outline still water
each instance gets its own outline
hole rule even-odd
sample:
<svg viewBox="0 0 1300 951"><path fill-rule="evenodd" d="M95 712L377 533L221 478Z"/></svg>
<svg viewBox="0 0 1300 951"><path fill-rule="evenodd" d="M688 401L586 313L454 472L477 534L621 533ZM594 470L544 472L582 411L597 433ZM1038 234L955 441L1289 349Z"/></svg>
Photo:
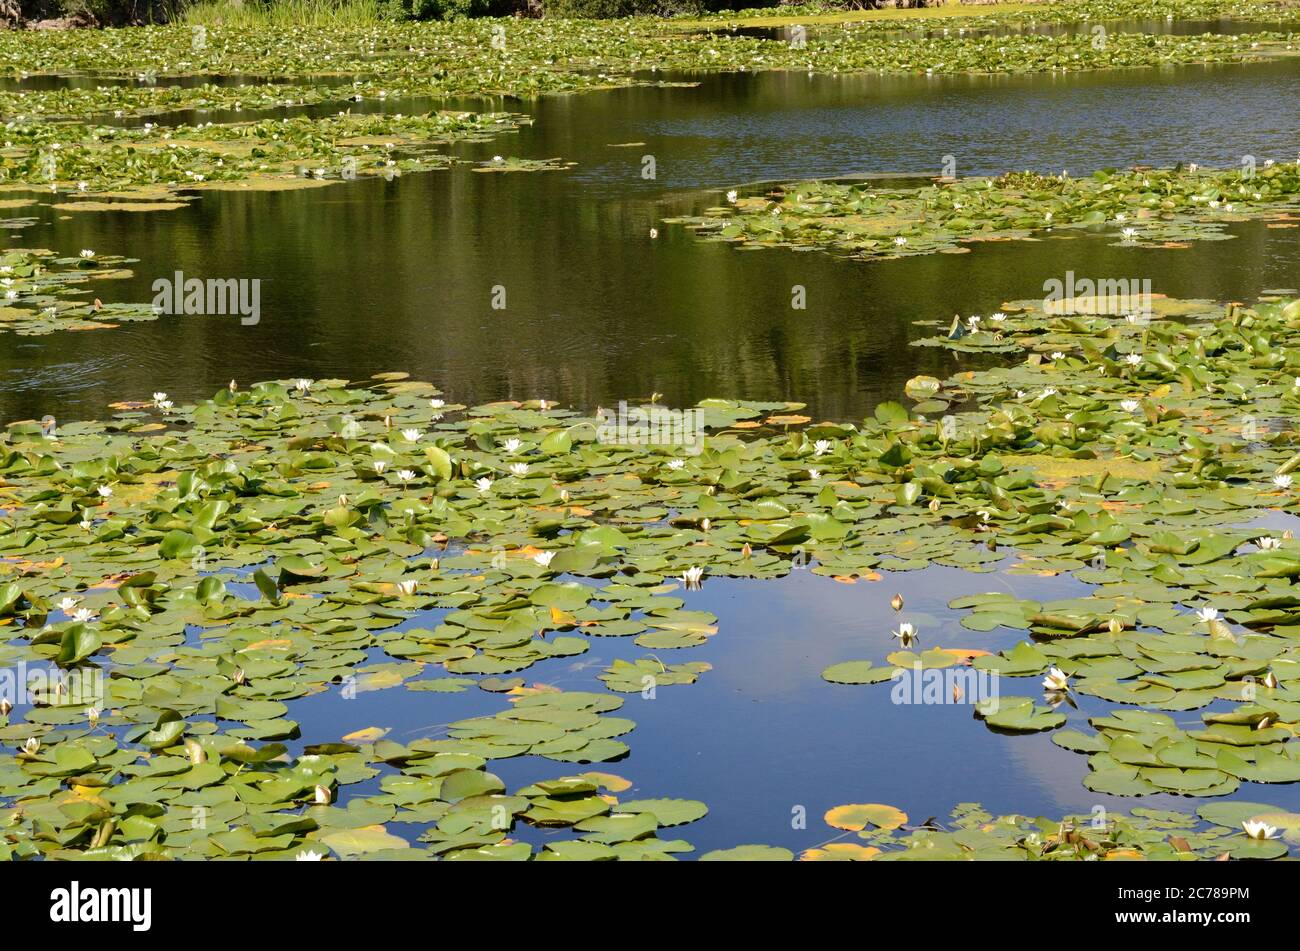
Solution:
<svg viewBox="0 0 1300 951"><path fill-rule="evenodd" d="M1156 293L1235 299L1299 282L1295 232L1243 224L1236 240L1177 250L1116 249L1103 237L980 246L972 252L867 264L816 253L746 251L703 242L659 219L717 204L728 187L770 180L890 173L937 174L949 154L962 175L1021 169L1082 174L1100 166L1191 161L1214 166L1238 165L1243 157L1293 159L1300 120L1300 60L1262 65L1144 70L1078 76L915 78L841 77L770 73L701 77L694 88L643 87L527 102L494 100L486 107L530 113L536 122L516 134L455 149L463 157L561 157L579 164L565 173L477 174L468 168L280 193L206 193L189 208L175 212L60 215L41 205L37 226L3 235L10 245L129 254L140 259L134 279L95 285L103 300L150 301L152 281L181 269L187 277L260 278L261 322L246 328L235 317L170 317L109 331L0 339L0 418L99 416L108 402L164 390L178 400L207 396L228 381L305 376L359 377L396 368L438 383L458 402L541 395L587 409L656 391L678 407L707 396L800 399L828 418L859 418L918 371L947 376L951 355L906 345L924 332L910 321L990 312L1004 300L1041 295L1043 280L1065 274L1151 278ZM807 288L807 310L790 308L794 284ZM492 288L506 288L506 310L491 309ZM655 156L656 179L640 177L645 155Z"/></svg>
<svg viewBox="0 0 1300 951"><path fill-rule="evenodd" d="M0 421L51 414L61 419L101 416L110 401L166 390L176 402L207 396L233 378L360 377L391 369L436 382L457 402L545 396L586 410L658 391L675 407L709 396L805 400L819 417L860 418L917 372L945 376L960 366L951 354L907 345L927 332L910 322L992 311L1004 300L1041 295L1044 280L1064 275L1151 278L1154 291L1176 296L1249 299L1264 289L1300 285L1300 252L1294 231L1237 225L1235 240L1170 251L1113 247L1101 235L979 246L973 252L866 264L820 253L749 251L702 241L660 219L716 205L729 187L800 178L901 173L933 175L952 154L962 175L1021 169L1082 174L1103 166L1193 161L1212 166L1294 158L1300 121L1300 60L1250 66L1140 70L1078 76L886 78L778 74L701 76L693 87L645 87L528 102L493 100L485 108L528 112L535 123L496 141L455 147L456 154L479 161L496 154L577 161L571 171L531 174L476 174L468 168L280 193L207 193L184 211L61 215L42 205L32 228L4 234L10 245L129 254L140 259L134 279L94 286L104 300L149 301L154 279L172 276L261 279L261 322L248 328L235 317L170 317L114 330L32 337L0 336ZM932 568L848 586L802 571L780 582L710 580L687 604L719 615L719 634L686 657L715 665L695 685L664 687L653 702L632 694L621 714L636 720L627 761L603 766L634 781L634 795L699 798L713 811L682 833L702 849L754 841L803 848L828 838L820 812L841 802L893 802L919 821L973 799L997 810L1051 814L1135 805L1085 791L1086 758L1053 746L1047 735L1008 737L991 733L962 705L897 706L887 686L835 687L818 676L827 664L888 653L891 594L901 591L926 647L1009 648L1018 633L965 631L945 604L959 595L997 589L1044 601L1089 590L1070 578L1029 578ZM502 709L503 698L479 691L437 696L397 688L345 701L332 691L290 705L310 744L370 725L388 725L399 742L438 733L441 723ZM629 642L603 638L584 657L538 665L527 679L592 690L599 667L644 653ZM576 770L527 758L491 764L509 785ZM1248 788L1240 796L1296 806L1300 791ZM1085 697L1070 726L1110 705ZM807 310L789 306L794 284L807 288ZM1187 806L1188 800L1152 796L1140 804ZM496 285L506 288L506 310L489 306ZM1005 692L1035 694L1032 681L1015 681ZM790 822L800 806L809 815L806 831ZM655 159L655 178L641 177L646 155Z"/></svg>

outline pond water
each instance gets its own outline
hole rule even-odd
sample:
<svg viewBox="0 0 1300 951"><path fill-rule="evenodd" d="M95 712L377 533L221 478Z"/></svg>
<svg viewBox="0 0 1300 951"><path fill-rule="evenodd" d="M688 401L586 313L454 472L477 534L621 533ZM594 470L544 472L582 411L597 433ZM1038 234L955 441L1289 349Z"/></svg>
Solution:
<svg viewBox="0 0 1300 951"><path fill-rule="evenodd" d="M794 251L741 251L661 222L717 203L731 186L797 178L937 173L949 154L963 176L1027 168L1083 174L1101 166L1292 159L1300 116L1300 62L1029 77L886 78L767 73L700 77L693 87L640 87L527 102L492 100L486 108L527 112L535 121L509 137L455 147L456 154L479 160L497 154L576 161L571 171L507 175L455 170L282 193L207 193L185 210L149 214L60 214L42 203L31 228L1 233L11 247L89 248L138 257L135 278L94 285L105 301L149 301L153 280L172 276L261 279L261 320L253 327L233 317L169 317L106 331L0 338L0 419L102 417L110 401L166 390L176 402L209 396L227 382L303 376L360 378L391 369L437 383L457 402L545 396L586 410L659 391L675 407L709 396L805 400L816 417L858 419L920 372L945 377L960 366L950 353L908 345L928 332L910 322L994 311L1003 300L1041 296L1044 280L1065 275L1150 278L1156 293L1249 301L1263 289L1300 285L1296 232L1242 223L1232 240L1170 251L1120 248L1098 235L980 246L971 253L869 263ZM630 696L622 713L637 721L627 761L602 766L634 781L639 795L699 798L713 811L685 835L703 849L756 840L799 849L827 839L820 812L840 802L890 802L921 819L979 800L992 810L1051 813L1134 806L1083 789L1086 758L1054 746L1047 735L999 736L961 705L913 706L891 704L888 686L833 687L818 676L830 663L887 652L890 596L901 591L926 647L1010 648L1019 633L965 631L945 604L958 595L997 590L1046 601L1088 591L1080 581L932 568L847 586L803 570L780 582L710 581L686 605L718 614L720 633L680 659L714 664L695 685L663 687L653 701ZM334 691L290 704L309 744L379 723L399 742L437 733L437 724L501 709L503 698L480 691L436 696L397 688L345 701ZM600 665L645 654L628 640L606 639L581 658L539 664L526 679L591 690ZM539 776L532 758L491 764L511 787ZM1300 790L1246 787L1240 797L1300 805ZM1111 705L1083 697L1070 725ZM1186 807L1188 800L1151 796L1140 805ZM807 288L807 309L790 307L793 285ZM506 309L489 306L496 285L506 288ZM807 831L791 827L798 806L809 814ZM655 178L642 178L643 156L654 156ZM1008 692L1035 694L1031 681L1018 681ZM1175 716L1182 725L1199 722L1198 711Z"/></svg>

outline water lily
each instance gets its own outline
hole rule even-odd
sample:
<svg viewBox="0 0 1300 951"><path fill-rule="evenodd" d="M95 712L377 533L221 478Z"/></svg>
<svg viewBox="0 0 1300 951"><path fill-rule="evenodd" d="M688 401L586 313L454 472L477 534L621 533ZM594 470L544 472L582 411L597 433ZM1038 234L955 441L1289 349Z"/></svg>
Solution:
<svg viewBox="0 0 1300 951"><path fill-rule="evenodd" d="M295 384L295 389L301 394L305 394L310 391L312 384L311 380L304 378L299 378Z"/></svg>
<svg viewBox="0 0 1300 951"><path fill-rule="evenodd" d="M1130 413L1134 412L1140 408L1140 402L1132 399L1125 399L1120 402L1121 408Z"/></svg>
<svg viewBox="0 0 1300 951"><path fill-rule="evenodd" d="M94 621L98 614L89 608L76 608L70 615L74 620L80 623L89 623Z"/></svg>
<svg viewBox="0 0 1300 951"><path fill-rule="evenodd" d="M314 802L319 805L328 805L332 802L333 796L331 790L326 786L321 784L317 784L314 789Z"/></svg>
<svg viewBox="0 0 1300 951"><path fill-rule="evenodd" d="M901 610L904 605L904 600L900 593L896 593L892 598L890 602L892 609L896 612Z"/></svg>
<svg viewBox="0 0 1300 951"><path fill-rule="evenodd" d="M82 259L91 259L95 257L95 251L90 249L84 249L79 252Z"/></svg>
<svg viewBox="0 0 1300 951"><path fill-rule="evenodd" d="M808 471L808 478L813 481L814 481L820 478L821 474L819 470L810 468Z"/></svg>
<svg viewBox="0 0 1300 951"><path fill-rule="evenodd" d="M1260 550L1273 550L1280 549L1282 544L1279 539L1267 536L1256 539L1255 543Z"/></svg>
<svg viewBox="0 0 1300 951"><path fill-rule="evenodd" d="M1290 475L1283 474L1273 477L1272 484L1280 489L1287 489L1291 487L1293 479Z"/></svg>
<svg viewBox="0 0 1300 951"><path fill-rule="evenodd" d="M168 394L165 392L159 391L152 394L153 401L156 403L160 403L168 400Z"/></svg>
<svg viewBox="0 0 1300 951"><path fill-rule="evenodd" d="M93 724L97 723L102 711L98 706L89 706L84 712L89 723Z"/></svg>
<svg viewBox="0 0 1300 951"><path fill-rule="evenodd" d="M96 488L97 494L102 498L106 499L111 497L113 494L113 489L107 485L101 485Z"/></svg>
<svg viewBox="0 0 1300 951"><path fill-rule="evenodd" d="M700 590L702 587L702 581L704 573L703 567L694 566L686 569L681 577L687 590Z"/></svg>
<svg viewBox="0 0 1300 951"><path fill-rule="evenodd" d="M666 465L669 470L677 471L683 469L685 466L685 461L680 459L674 459L669 461Z"/></svg>
<svg viewBox="0 0 1300 951"><path fill-rule="evenodd" d="M66 614L70 614L76 607L79 602L77 599L70 596L66 596L57 603L59 610Z"/></svg>
<svg viewBox="0 0 1300 951"><path fill-rule="evenodd" d="M412 596L417 590L418 581L414 579L406 579L396 583L400 594L404 596Z"/></svg>
<svg viewBox="0 0 1300 951"><path fill-rule="evenodd" d="M556 553L552 551L542 551L534 555L532 559L535 563L544 568L548 568Z"/></svg>
<svg viewBox="0 0 1300 951"><path fill-rule="evenodd" d="M324 859L324 854L313 850L306 850L299 853L295 856L295 861L320 861Z"/></svg>
<svg viewBox="0 0 1300 951"><path fill-rule="evenodd" d="M25 742L21 750L30 756L35 756L40 749L41 745L40 740L35 737L30 737Z"/></svg>
<svg viewBox="0 0 1300 951"><path fill-rule="evenodd" d="M1002 312L996 312L991 314L989 320L1000 323L1007 319L1007 315Z"/></svg>
<svg viewBox="0 0 1300 951"><path fill-rule="evenodd" d="M1278 835L1278 829L1262 821L1254 819L1244 820L1242 824L1243 829L1250 838L1258 840L1264 840L1274 838Z"/></svg>
<svg viewBox="0 0 1300 951"><path fill-rule="evenodd" d="M738 198L738 194L737 190L733 189L726 192L726 198L728 202L734 204Z"/></svg>
<svg viewBox="0 0 1300 951"><path fill-rule="evenodd" d="M421 439L422 435L419 429L411 428L406 428L401 431L401 436L406 442L415 443Z"/></svg>
<svg viewBox="0 0 1300 951"><path fill-rule="evenodd" d="M396 471L395 476L405 485L416 478L416 473L410 469L401 469Z"/></svg>
<svg viewBox="0 0 1300 951"><path fill-rule="evenodd" d="M1069 677L1057 667L1053 666L1048 671L1042 682L1043 688L1050 693L1064 693L1070 691Z"/></svg>
<svg viewBox="0 0 1300 951"><path fill-rule="evenodd" d="M1050 358L1053 362L1057 361L1062 360L1067 356L1062 352L1056 351L1051 353Z"/></svg>
<svg viewBox="0 0 1300 951"><path fill-rule="evenodd" d="M527 474L530 468L529 464L522 462L514 462L508 467L510 472L516 476L521 477Z"/></svg>
<svg viewBox="0 0 1300 951"><path fill-rule="evenodd" d="M909 622L904 622L899 625L898 630L892 632L892 636L900 641L900 645L904 648L908 648L913 643L919 639L919 635L914 625Z"/></svg>
<svg viewBox="0 0 1300 951"><path fill-rule="evenodd" d="M906 236L898 236L893 239L893 243L897 246L904 246L908 243Z"/></svg>
<svg viewBox="0 0 1300 951"><path fill-rule="evenodd" d="M1141 354L1133 353L1125 355L1125 362L1129 365L1135 367L1141 365L1143 362L1143 358Z"/></svg>
<svg viewBox="0 0 1300 951"><path fill-rule="evenodd" d="M429 399L428 405L434 410L443 408L447 405L444 400L437 398Z"/></svg>
<svg viewBox="0 0 1300 951"><path fill-rule="evenodd" d="M512 437L507 439L503 442L502 447L507 454L513 454L518 452L522 445L522 440Z"/></svg>
<svg viewBox="0 0 1300 951"><path fill-rule="evenodd" d="M813 448L814 456L820 456L830 452L833 446L831 440L820 439L814 443Z"/></svg>
<svg viewBox="0 0 1300 951"><path fill-rule="evenodd" d="M486 493L492 490L493 480L489 477L481 477L475 480L475 485L481 493Z"/></svg>
<svg viewBox="0 0 1300 951"><path fill-rule="evenodd" d="M1131 227L1126 227L1122 229L1121 233L1124 238L1128 240L1132 240L1138 237L1139 233L1138 229Z"/></svg>
<svg viewBox="0 0 1300 951"><path fill-rule="evenodd" d="M377 475L382 475L387 466L387 462L383 460L376 460L372 463L374 471Z"/></svg>
<svg viewBox="0 0 1300 951"><path fill-rule="evenodd" d="M1208 623L1219 619L1219 612L1214 607L1204 607L1196 610L1196 617L1200 622Z"/></svg>

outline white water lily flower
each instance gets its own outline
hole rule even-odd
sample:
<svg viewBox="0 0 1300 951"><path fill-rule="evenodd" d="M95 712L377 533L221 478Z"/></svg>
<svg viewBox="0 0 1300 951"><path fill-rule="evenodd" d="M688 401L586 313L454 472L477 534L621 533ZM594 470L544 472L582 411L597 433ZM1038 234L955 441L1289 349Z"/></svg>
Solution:
<svg viewBox="0 0 1300 951"><path fill-rule="evenodd" d="M483 493L489 492L492 488L493 484L493 480L488 477L481 477L474 482L479 491Z"/></svg>
<svg viewBox="0 0 1300 951"><path fill-rule="evenodd" d="M1139 234L1138 229L1131 227L1126 227L1120 232L1125 239L1135 239Z"/></svg>
<svg viewBox="0 0 1300 951"><path fill-rule="evenodd" d="M1070 688L1068 676L1058 668L1053 666L1049 670L1043 680L1042 685L1044 689L1050 692L1057 693L1068 692Z"/></svg>
<svg viewBox="0 0 1300 951"><path fill-rule="evenodd" d="M899 639L901 647L908 648L912 643L919 639L919 635L914 625L909 622L904 622L899 625L898 630L892 632L892 636Z"/></svg>
<svg viewBox="0 0 1300 951"><path fill-rule="evenodd" d="M1066 355L1062 352L1056 351L1050 354L1050 358L1052 361L1056 361L1064 359Z"/></svg>
<svg viewBox="0 0 1300 951"><path fill-rule="evenodd" d="M1200 622L1208 623L1219 619L1219 612L1214 607L1204 607L1196 610L1196 616Z"/></svg>
<svg viewBox="0 0 1300 951"><path fill-rule="evenodd" d="M1286 489L1292 485L1292 476L1283 474L1276 476L1272 479L1272 483L1279 488Z"/></svg>
<svg viewBox="0 0 1300 951"><path fill-rule="evenodd" d="M96 619L97 615L93 610L86 608L77 608L71 612L71 617L76 621L82 623L88 623L92 622Z"/></svg>
<svg viewBox="0 0 1300 951"><path fill-rule="evenodd" d="M396 476L401 482L406 483L411 481L416 477L416 473L412 470L408 469L400 469L395 474Z"/></svg>
<svg viewBox="0 0 1300 951"><path fill-rule="evenodd" d="M700 590L702 586L702 580L704 573L703 567L694 566L685 570L682 576L683 581L687 590Z"/></svg>
<svg viewBox="0 0 1300 951"><path fill-rule="evenodd" d="M70 614L72 610L76 608L77 604L79 603L78 599L68 596L66 596L58 602L57 606L59 610L66 614Z"/></svg>
<svg viewBox="0 0 1300 951"><path fill-rule="evenodd" d="M996 312L991 314L989 320L996 322L1002 322L1006 320L1007 315L1002 312Z"/></svg>
<svg viewBox="0 0 1300 951"><path fill-rule="evenodd" d="M905 246L907 243L907 238L903 236L898 236L893 239L893 243L897 246Z"/></svg>
<svg viewBox="0 0 1300 951"><path fill-rule="evenodd" d="M1138 366L1143 362L1143 358L1140 354L1130 353L1125 356L1125 362L1131 366Z"/></svg>
<svg viewBox="0 0 1300 951"><path fill-rule="evenodd" d="M402 429L401 433L402 437L405 441L413 443L417 442L421 439L422 434L418 429L412 428Z"/></svg>
<svg viewBox="0 0 1300 951"><path fill-rule="evenodd" d="M517 462L509 465L509 470L513 475L521 477L527 474L530 468L527 463Z"/></svg>
<svg viewBox="0 0 1300 951"><path fill-rule="evenodd" d="M413 595L416 591L418 582L414 579L408 579L397 582L397 587L400 593L405 596Z"/></svg>
<svg viewBox="0 0 1300 951"><path fill-rule="evenodd" d="M552 551L542 551L534 555L532 559L534 562L544 568L548 568L556 553Z"/></svg>
<svg viewBox="0 0 1300 951"><path fill-rule="evenodd" d="M1131 399L1125 399L1120 402L1121 409L1131 413L1139 409L1140 405L1139 401Z"/></svg>
<svg viewBox="0 0 1300 951"><path fill-rule="evenodd" d="M295 387L299 392L304 394L310 391L312 384L311 380L304 378L300 378L295 382Z"/></svg>
<svg viewBox="0 0 1300 951"><path fill-rule="evenodd" d="M314 789L314 800L317 805L328 805L333 801L333 796L330 789L326 786L317 783Z"/></svg>
<svg viewBox="0 0 1300 951"><path fill-rule="evenodd" d="M445 400L435 398L429 400L429 406L433 409L440 409L446 406Z"/></svg>
<svg viewBox="0 0 1300 951"><path fill-rule="evenodd" d="M29 755L35 755L39 750L41 745L39 739L35 737L31 737L23 745L22 750Z"/></svg>
<svg viewBox="0 0 1300 951"><path fill-rule="evenodd" d="M1242 826L1246 834L1252 839L1263 840L1274 838L1278 835L1278 829L1262 821L1252 819L1243 821Z"/></svg>
<svg viewBox="0 0 1300 951"><path fill-rule="evenodd" d="M96 488L96 490L99 496L103 498L108 498L112 496L113 492L112 487L105 485L101 485Z"/></svg>
<svg viewBox="0 0 1300 951"><path fill-rule="evenodd" d="M976 332L980 323L982 318L977 315L972 315L967 318L967 324L970 332Z"/></svg>
<svg viewBox="0 0 1300 951"><path fill-rule="evenodd" d="M168 395L166 392L158 391L152 394L152 398L156 403L160 403L168 399Z"/></svg>
<svg viewBox="0 0 1300 951"><path fill-rule="evenodd" d="M726 198L728 202L734 204L737 200L738 194L737 190L733 189L726 192Z"/></svg>
<svg viewBox="0 0 1300 951"><path fill-rule="evenodd" d="M816 480L820 478L821 474L819 470L810 468L808 471L808 476L810 480Z"/></svg>
<svg viewBox="0 0 1300 951"><path fill-rule="evenodd" d="M86 709L85 713L88 721L93 724L98 722L100 716L102 711L98 706L91 706Z"/></svg>
<svg viewBox="0 0 1300 951"><path fill-rule="evenodd" d="M307 850L297 854L294 861L320 861L324 858L324 854L313 850Z"/></svg>
<svg viewBox="0 0 1300 951"><path fill-rule="evenodd" d="M813 446L814 455L819 456L823 455L832 450L833 445L831 441L824 439L818 439Z"/></svg>
<svg viewBox="0 0 1300 951"><path fill-rule="evenodd" d="M1257 539L1255 543L1260 550L1275 550L1281 548L1281 540L1271 537L1265 536Z"/></svg>
<svg viewBox="0 0 1300 951"><path fill-rule="evenodd" d="M649 237L652 239L657 239L658 235L658 229L653 227L649 229Z"/></svg>
<svg viewBox="0 0 1300 951"><path fill-rule="evenodd" d="M512 437L507 439L501 444L506 453L511 454L518 452L522 445L521 439Z"/></svg>
<svg viewBox="0 0 1300 951"><path fill-rule="evenodd" d="M173 407L172 401L168 400L161 400L156 404L158 409L165 413L171 411Z"/></svg>
<svg viewBox="0 0 1300 951"><path fill-rule="evenodd" d="M667 469L675 471L685 468L685 461L680 459L672 459L667 464Z"/></svg>
<svg viewBox="0 0 1300 951"><path fill-rule="evenodd" d="M375 460L373 463L373 468L376 474L382 475L387 466L387 462L383 460Z"/></svg>
<svg viewBox="0 0 1300 951"><path fill-rule="evenodd" d="M80 251L80 256L84 259L92 259L95 255L95 251L90 249L84 249Z"/></svg>

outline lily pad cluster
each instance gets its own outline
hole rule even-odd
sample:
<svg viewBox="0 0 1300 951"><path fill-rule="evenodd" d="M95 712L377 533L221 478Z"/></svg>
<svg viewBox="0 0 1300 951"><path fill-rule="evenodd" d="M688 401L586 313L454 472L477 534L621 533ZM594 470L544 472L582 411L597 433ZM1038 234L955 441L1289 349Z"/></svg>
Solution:
<svg viewBox="0 0 1300 951"><path fill-rule="evenodd" d="M12 187L47 188L90 198L172 198L178 190L242 187L282 187L379 175L392 177L401 173L448 167L454 160L432 149L455 141L480 140L517 128L524 117L509 114L440 112L419 115L346 113L315 119L303 116L241 123L128 127L30 121L8 127L0 181Z"/></svg>
<svg viewBox="0 0 1300 951"><path fill-rule="evenodd" d="M1287 855L1287 845L1277 837L1281 826L1290 840L1298 817L1275 807L1249 803L1228 803L1203 806L1196 814L1136 807L1128 814L1097 812L1054 819L1013 814L995 816L975 802L957 805L947 822L932 818L919 825L910 825L907 813L882 804L850 804L827 811L825 821L845 833L799 855L805 861L1189 861L1223 858L1244 859L1271 859ZM845 841L852 832L859 841Z"/></svg>
<svg viewBox="0 0 1300 951"><path fill-rule="evenodd" d="M1263 217L1278 227L1294 227L1300 195L1300 163L1284 163L1217 171L1188 166L1166 169L1100 170L1084 178L1026 173L936 181L929 185L893 186L879 182L855 183L809 182L778 186L762 196L737 197L730 207L713 210L705 216L674 219L707 238L760 247L818 248L866 259L890 259L938 252L961 253L977 242L1021 240L1050 233L1067 236L1083 230L1103 231L1125 246L1180 248L1192 241L1227 240L1229 223Z"/></svg>
<svg viewBox="0 0 1300 951"><path fill-rule="evenodd" d="M124 321L152 320L159 316L149 304L102 303L97 299L83 300L92 293L87 286L93 281L127 278L133 274L129 267L136 260L116 255L99 255L92 249L83 249L77 256L63 256L47 249L9 248L0 255L0 332L8 331L23 335L38 335L60 330L85 330L112 327Z"/></svg>

